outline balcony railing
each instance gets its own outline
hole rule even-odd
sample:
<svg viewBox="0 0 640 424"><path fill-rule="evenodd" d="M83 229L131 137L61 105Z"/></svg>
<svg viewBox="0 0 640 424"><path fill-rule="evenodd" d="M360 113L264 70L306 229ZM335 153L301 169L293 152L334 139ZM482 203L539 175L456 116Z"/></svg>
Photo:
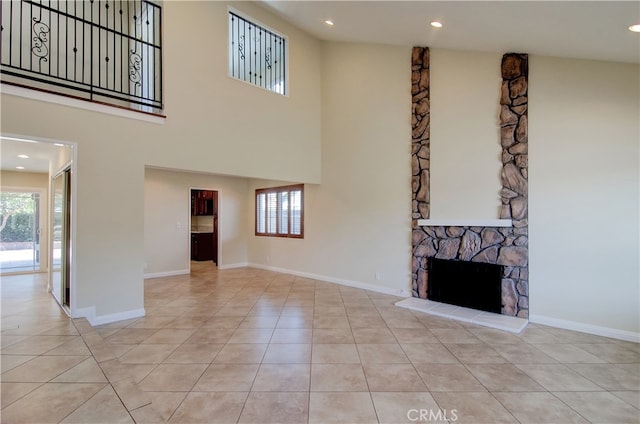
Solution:
<svg viewBox="0 0 640 424"><path fill-rule="evenodd" d="M1 66L2 82L153 113L159 113L163 110L162 75L162 49L161 6L146 0L121 0L59 1L3 0L1 8Z"/></svg>

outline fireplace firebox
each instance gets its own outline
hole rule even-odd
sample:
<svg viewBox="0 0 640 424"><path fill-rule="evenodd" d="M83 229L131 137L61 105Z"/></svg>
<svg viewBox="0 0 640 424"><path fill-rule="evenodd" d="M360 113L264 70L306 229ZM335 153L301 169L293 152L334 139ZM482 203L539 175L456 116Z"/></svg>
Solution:
<svg viewBox="0 0 640 424"><path fill-rule="evenodd" d="M442 259L431 257L428 262L428 279L427 298L430 300L490 312L501 313L502 303L502 298L501 294L503 267L499 265L484 263Z"/></svg>

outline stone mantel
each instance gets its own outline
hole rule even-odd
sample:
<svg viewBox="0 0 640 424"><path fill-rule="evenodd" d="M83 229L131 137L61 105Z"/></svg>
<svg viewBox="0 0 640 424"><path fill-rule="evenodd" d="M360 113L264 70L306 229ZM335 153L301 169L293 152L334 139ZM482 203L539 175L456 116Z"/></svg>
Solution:
<svg viewBox="0 0 640 424"><path fill-rule="evenodd" d="M461 227L512 227L513 223L511 219L417 219L417 226L438 226Z"/></svg>

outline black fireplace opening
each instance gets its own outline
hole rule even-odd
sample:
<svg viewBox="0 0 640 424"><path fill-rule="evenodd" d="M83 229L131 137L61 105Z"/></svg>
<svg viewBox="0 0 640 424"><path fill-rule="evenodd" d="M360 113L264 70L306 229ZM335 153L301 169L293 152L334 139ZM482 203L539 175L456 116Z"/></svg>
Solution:
<svg viewBox="0 0 640 424"><path fill-rule="evenodd" d="M495 313L501 313L502 305L502 296L501 292L503 268L501 265L484 263L441 259L430 257L428 263L428 281L427 298L430 300Z"/></svg>

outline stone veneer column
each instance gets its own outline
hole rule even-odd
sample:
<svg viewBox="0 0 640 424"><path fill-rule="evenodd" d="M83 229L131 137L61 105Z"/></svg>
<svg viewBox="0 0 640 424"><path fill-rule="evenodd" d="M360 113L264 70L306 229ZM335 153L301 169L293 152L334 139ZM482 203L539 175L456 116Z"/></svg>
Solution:
<svg viewBox="0 0 640 424"><path fill-rule="evenodd" d="M413 204L412 210L413 226L412 238L413 250L412 272L413 278L413 296L427 299L428 268L426 263L429 257L481 262L503 265L502 294L502 314L528 318L528 128L527 124L528 96L528 55L510 53L503 56L501 67L502 76L500 126L503 168L501 174L502 185L500 218L513 219L513 227L507 228L477 227L418 227L416 219L429 218L429 48L414 47L412 54L412 94L413 98L412 135L412 182Z"/></svg>
<svg viewBox="0 0 640 424"><path fill-rule="evenodd" d="M421 250L416 251L417 244L422 240L420 228L416 229L416 220L429 218L430 212L429 184L430 166L429 160L430 148L430 94L429 90L430 80L429 65L430 59L428 47L414 47L412 51L412 194L413 246L414 250L413 261L413 295L422 298L426 298L427 278L427 259Z"/></svg>

